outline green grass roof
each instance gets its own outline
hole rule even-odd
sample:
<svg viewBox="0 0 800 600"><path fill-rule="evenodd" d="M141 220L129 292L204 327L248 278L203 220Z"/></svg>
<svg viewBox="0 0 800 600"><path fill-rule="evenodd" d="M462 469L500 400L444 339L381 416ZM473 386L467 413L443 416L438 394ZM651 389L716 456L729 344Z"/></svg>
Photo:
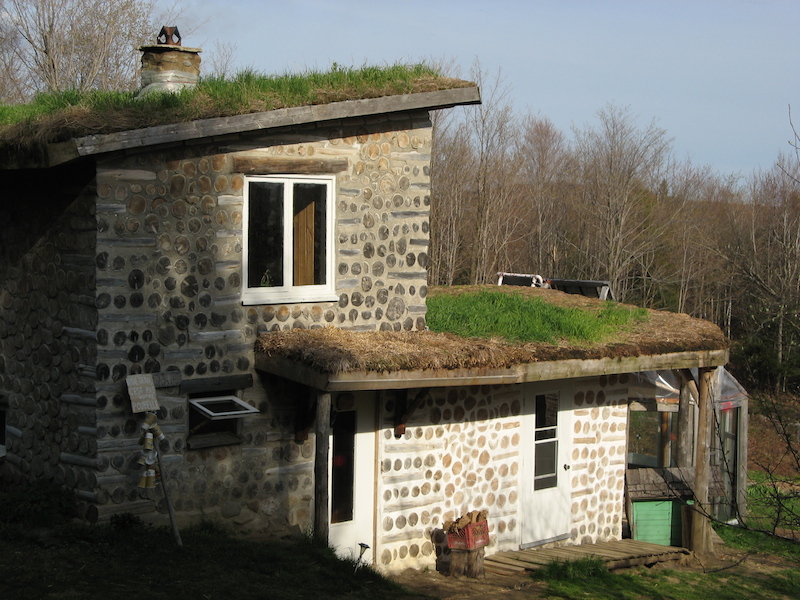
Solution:
<svg viewBox="0 0 800 600"><path fill-rule="evenodd" d="M687 315L644 309L546 289L503 286L432 287L427 295L429 331L351 331L330 327L269 332L261 335L256 344L257 363L270 370L269 360L275 360L279 372L290 361L322 373L409 371L414 370L507 369L516 365L576 360L619 359L689 353L692 360L706 352L713 354L713 360L721 359L727 351L728 342L717 325ZM647 368L662 368L658 360L646 360Z"/></svg>
<svg viewBox="0 0 800 600"><path fill-rule="evenodd" d="M427 301L427 324L432 331L453 333L462 337L497 338L519 343L536 342L556 344L563 340L576 344L600 342L649 317L646 309L608 302L603 303L595 310L588 310L576 307L561 306L547 302L541 297L533 297L491 288L468 294L440 294L431 296Z"/></svg>
<svg viewBox="0 0 800 600"><path fill-rule="evenodd" d="M304 73L269 76L246 70L229 79L214 78L202 79L195 88L174 94L153 94L137 100L135 92L68 92L40 94L31 103L23 105L0 106L0 146L23 148L95 134L103 134L210 118L240 115L285 108L474 86L473 83L441 76L435 68L424 64L379 67L343 68L335 66L327 72L309 71Z"/></svg>

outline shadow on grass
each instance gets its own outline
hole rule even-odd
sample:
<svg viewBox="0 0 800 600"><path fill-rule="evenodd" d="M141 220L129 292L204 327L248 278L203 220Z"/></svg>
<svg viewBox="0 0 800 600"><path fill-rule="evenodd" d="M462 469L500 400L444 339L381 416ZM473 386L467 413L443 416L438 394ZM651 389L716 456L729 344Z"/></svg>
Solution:
<svg viewBox="0 0 800 600"><path fill-rule="evenodd" d="M332 598L396 599L411 596L400 587L369 568L354 569L354 563L337 559L331 549L306 541L260 542L238 539L212 524L182 531L184 547L180 550L174 545L169 529L151 527L133 522L126 525L67 526L49 530L33 530L9 525L0 530L0 597L17 600L56 598L94 599L122 597L145 597L151 600L201 600L205 598L269 599L278 598L289 600Z"/></svg>

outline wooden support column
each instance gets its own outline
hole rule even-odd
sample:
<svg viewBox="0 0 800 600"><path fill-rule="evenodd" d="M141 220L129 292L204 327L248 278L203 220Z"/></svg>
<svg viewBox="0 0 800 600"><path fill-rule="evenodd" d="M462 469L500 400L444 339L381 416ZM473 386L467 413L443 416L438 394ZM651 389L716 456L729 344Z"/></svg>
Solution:
<svg viewBox="0 0 800 600"><path fill-rule="evenodd" d="M314 473L314 540L327 545L329 537L330 522L328 509L329 501L328 461L331 429L331 394L326 392L318 392L316 402L316 435Z"/></svg>
<svg viewBox="0 0 800 600"><path fill-rule="evenodd" d="M741 524L746 514L747 506L748 450L749 408L749 401L746 395L741 402L738 415L737 440L737 460L736 487L735 493L737 510L736 515Z"/></svg>
<svg viewBox="0 0 800 600"><path fill-rule="evenodd" d="M694 464L693 458L694 444L694 410L691 399L694 392L694 398L698 396L697 387L689 370L681 370L677 372L681 383L679 401L677 444L675 459L677 468L691 468Z"/></svg>
<svg viewBox="0 0 800 600"><path fill-rule="evenodd" d="M713 545L711 540L710 507L708 502L709 496L710 464L710 448L712 429L712 411L711 382L714 370L710 368L701 368L699 372L698 422L695 458L695 483L694 487L695 505L692 516L691 539L691 550L699 554L713 554Z"/></svg>
<svg viewBox="0 0 800 600"><path fill-rule="evenodd" d="M669 428L669 412L664 411L659 413L660 415L660 432L661 446L659 450L660 466L663 467L670 467L670 456L671 444Z"/></svg>

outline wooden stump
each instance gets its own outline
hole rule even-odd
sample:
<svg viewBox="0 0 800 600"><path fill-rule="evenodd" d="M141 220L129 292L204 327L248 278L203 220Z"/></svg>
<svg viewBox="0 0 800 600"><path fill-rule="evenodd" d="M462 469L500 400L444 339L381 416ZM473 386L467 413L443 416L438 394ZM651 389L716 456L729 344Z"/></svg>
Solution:
<svg viewBox="0 0 800 600"><path fill-rule="evenodd" d="M471 550L463 550L451 549L450 571L449 572L451 576L462 576L474 578L485 578L484 557L485 552L483 547Z"/></svg>

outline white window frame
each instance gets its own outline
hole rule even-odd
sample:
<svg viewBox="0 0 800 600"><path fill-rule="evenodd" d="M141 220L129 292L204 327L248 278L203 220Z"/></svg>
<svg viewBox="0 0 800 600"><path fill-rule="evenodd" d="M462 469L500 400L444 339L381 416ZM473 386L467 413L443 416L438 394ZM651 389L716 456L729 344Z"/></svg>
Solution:
<svg viewBox="0 0 800 600"><path fill-rule="evenodd" d="M208 397L189 400L189 404L193 406L204 416L210 420L221 420L242 418L249 415L258 414L260 411L237 397L232 395ZM228 411L214 411L213 406L219 404L231 404L235 407Z"/></svg>
<svg viewBox="0 0 800 600"><path fill-rule="evenodd" d="M242 257L243 277L242 300L244 305L334 301L339 299L335 292L334 267L335 235L334 230L335 192L336 180L334 176L269 175L271 176L249 176L245 178L243 221L243 240ZM272 287L250 287L248 263L249 239L249 217L250 185L254 182L272 182L284 184L283 223L284 257L283 255L284 285ZM325 285L293 286L292 199L293 185L297 183L325 184L327 188L325 223L326 228Z"/></svg>

